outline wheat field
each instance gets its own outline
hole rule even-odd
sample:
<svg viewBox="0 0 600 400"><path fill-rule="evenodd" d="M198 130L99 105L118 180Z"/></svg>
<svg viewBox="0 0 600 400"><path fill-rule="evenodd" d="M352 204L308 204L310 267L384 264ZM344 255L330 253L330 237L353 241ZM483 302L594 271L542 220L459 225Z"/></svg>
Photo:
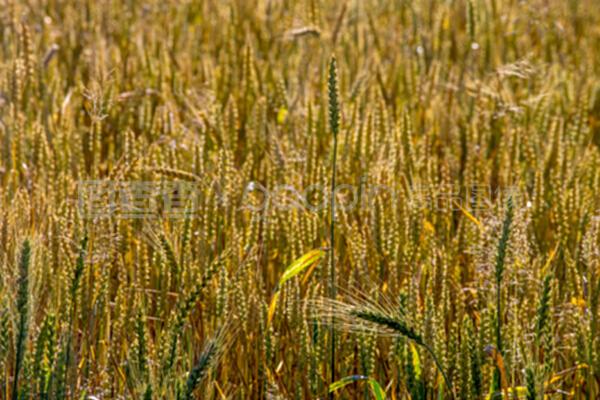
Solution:
<svg viewBox="0 0 600 400"><path fill-rule="evenodd" d="M600 400L600 4L595 0L0 0L0 399L410 399L415 400L540 399Z"/></svg>

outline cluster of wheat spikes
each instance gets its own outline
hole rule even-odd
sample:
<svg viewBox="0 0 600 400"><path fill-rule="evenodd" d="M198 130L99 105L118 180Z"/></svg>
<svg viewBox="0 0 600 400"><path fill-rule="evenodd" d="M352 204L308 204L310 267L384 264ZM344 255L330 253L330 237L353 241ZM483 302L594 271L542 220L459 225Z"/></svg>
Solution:
<svg viewBox="0 0 600 400"><path fill-rule="evenodd" d="M597 0L341 0L27 0L0 0L0 399L275 399L376 398L425 400L506 398L591 400L600 398L600 10ZM144 182L164 191L138 207L134 219L118 201L134 194L131 182ZM117 198L87 191L84 181L120 188ZM111 201L118 206L103 215L93 212ZM184 195L191 186L195 200Z"/></svg>

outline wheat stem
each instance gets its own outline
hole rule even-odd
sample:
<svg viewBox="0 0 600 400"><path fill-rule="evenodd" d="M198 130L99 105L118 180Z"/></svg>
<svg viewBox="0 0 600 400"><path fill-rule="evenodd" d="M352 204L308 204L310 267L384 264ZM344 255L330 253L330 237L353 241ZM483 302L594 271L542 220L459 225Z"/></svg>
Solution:
<svg viewBox="0 0 600 400"><path fill-rule="evenodd" d="M330 297L333 301L336 297L335 278L335 221L336 217L335 212L335 195L337 164L337 139L339 127L339 111L338 96L337 67L334 55L330 60L328 86L329 100L329 108L330 126L333 136L333 151L331 181L330 206L330 240L331 244L330 255ZM331 348L331 383L335 382L335 328L333 320L330 328ZM329 393L330 398L333 398L333 393Z"/></svg>
<svg viewBox="0 0 600 400"><path fill-rule="evenodd" d="M15 372L13 384L12 399L18 400L18 392L19 376L25 352L25 343L27 338L28 324L28 283L29 267L31 255L31 249L29 241L25 240L22 246L21 255L19 265L19 276L17 300L17 306L19 314L19 319L18 332L16 346Z"/></svg>

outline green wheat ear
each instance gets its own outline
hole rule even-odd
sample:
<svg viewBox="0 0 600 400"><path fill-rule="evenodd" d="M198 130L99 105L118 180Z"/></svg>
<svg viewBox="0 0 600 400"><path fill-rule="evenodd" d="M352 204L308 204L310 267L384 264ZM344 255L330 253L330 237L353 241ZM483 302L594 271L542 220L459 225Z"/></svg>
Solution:
<svg viewBox="0 0 600 400"><path fill-rule="evenodd" d="M207 374L217 355L218 349L218 345L215 340L210 340L207 344L200 357L189 373L187 378L185 394L184 398L189 400L193 399L193 393L194 391L202 380Z"/></svg>
<svg viewBox="0 0 600 400"><path fill-rule="evenodd" d="M28 279L31 254L30 242L26 239L23 243L21 253L19 265L19 274L17 298L17 308L19 315L19 321L16 344L15 374L13 383L12 400L18 399L18 389L19 375L25 352L25 343L27 338L28 328Z"/></svg>
<svg viewBox="0 0 600 400"><path fill-rule="evenodd" d="M539 344L540 341L548 320L549 314L550 301L551 287L552 273L548 273L545 277L543 283L542 291L537 312L536 325L536 340Z"/></svg>
<svg viewBox="0 0 600 400"><path fill-rule="evenodd" d="M216 367L223 355L224 350L230 346L236 335L235 327L233 330L231 325L227 324L218 329L212 338L207 341L197 361L188 373L185 385L185 389L182 388L182 394L186 393L181 397L186 400L191 400L195 398L193 394L194 392L206 378L212 368Z"/></svg>
<svg viewBox="0 0 600 400"><path fill-rule="evenodd" d="M329 66L328 88L329 104L329 116L330 128L335 138L339 132L340 114L338 96L338 79L337 62L335 56L332 56Z"/></svg>

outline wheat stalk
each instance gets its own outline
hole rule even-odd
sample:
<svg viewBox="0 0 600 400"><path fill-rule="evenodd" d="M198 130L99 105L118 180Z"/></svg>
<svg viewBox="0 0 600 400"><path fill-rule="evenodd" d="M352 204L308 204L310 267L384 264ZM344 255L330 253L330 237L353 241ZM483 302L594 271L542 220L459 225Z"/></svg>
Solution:
<svg viewBox="0 0 600 400"><path fill-rule="evenodd" d="M19 277L17 285L18 289L17 296L17 309L19 317L16 342L16 351L14 371L14 377L12 393L12 399L17 400L19 397L19 377L26 349L26 343L28 332L29 304L29 291L28 287L30 262L31 258L31 249L29 240L25 240L22 245L19 266Z"/></svg>
<svg viewBox="0 0 600 400"><path fill-rule="evenodd" d="M331 174L330 213L330 278L329 287L331 300L336 298L336 276L335 259L335 225L336 219L335 200L337 165L337 142L340 119L340 113L338 99L338 80L337 63L335 57L331 57L329 68L328 90L329 96L329 117L330 127L333 137L333 150ZM331 359L330 366L331 370L330 383L336 382L335 362L336 364L335 351L336 346L335 339L335 328L333 320L330 331L331 349ZM333 393L330 393L330 398L333 398Z"/></svg>

